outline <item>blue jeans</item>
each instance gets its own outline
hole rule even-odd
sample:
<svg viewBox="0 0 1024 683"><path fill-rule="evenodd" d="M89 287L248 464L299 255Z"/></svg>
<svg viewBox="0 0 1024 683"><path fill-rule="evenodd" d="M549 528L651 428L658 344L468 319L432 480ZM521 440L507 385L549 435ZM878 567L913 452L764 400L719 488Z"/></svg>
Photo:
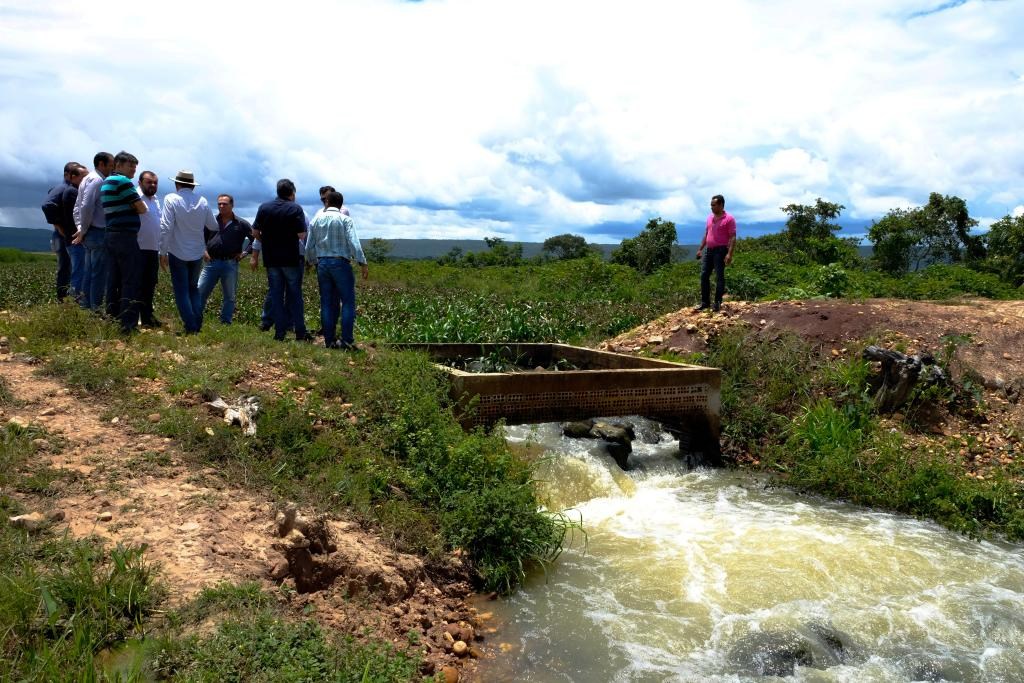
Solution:
<svg viewBox="0 0 1024 683"><path fill-rule="evenodd" d="M106 242L109 258L108 269L107 314L118 319L123 333L130 333L137 327L139 320L139 294L142 263L142 254L138 245L137 232L107 231Z"/></svg>
<svg viewBox="0 0 1024 683"><path fill-rule="evenodd" d="M202 323L202 300L199 293L198 284L203 265L202 259L187 261L178 258L172 254L168 254L168 262L172 285L172 289L179 314L184 324L186 333L196 333L200 331Z"/></svg>
<svg viewBox="0 0 1024 683"><path fill-rule="evenodd" d="M725 258L728 252L728 246L718 246L714 247L706 247L703 254L700 278L701 294L701 306L707 308L710 304L710 278L712 268L716 274L716 287L714 308L719 310L725 291Z"/></svg>
<svg viewBox="0 0 1024 683"><path fill-rule="evenodd" d="M317 276L320 294L320 309L321 323L326 347L332 346L336 339L335 330L340 312L341 326L341 343L345 345L354 345L354 325L356 316L355 299L355 277L348 258L319 258L317 265Z"/></svg>
<svg viewBox="0 0 1024 683"><path fill-rule="evenodd" d="M214 259L205 264L199 279L198 286L201 299L201 311L205 311L207 301L219 280L221 282L223 299L220 315L220 322L227 324L231 324L236 304L236 296L239 273L239 262L233 259L218 260Z"/></svg>
<svg viewBox="0 0 1024 683"><path fill-rule="evenodd" d="M76 245L68 243L67 250L71 263L70 289L73 296L80 298L83 291L83 281L85 273L85 250L84 246L80 244Z"/></svg>
<svg viewBox="0 0 1024 683"><path fill-rule="evenodd" d="M266 267L271 305L271 314L275 328L275 339L284 339L289 323L293 322L297 340L307 337L307 332L304 321L304 313L302 293L302 266L290 267Z"/></svg>
<svg viewBox="0 0 1024 683"><path fill-rule="evenodd" d="M83 286L83 297L82 306L97 312L102 310L102 306L107 286L108 256L105 242L106 234L106 229L102 227L91 226L83 239L85 251L85 262Z"/></svg>

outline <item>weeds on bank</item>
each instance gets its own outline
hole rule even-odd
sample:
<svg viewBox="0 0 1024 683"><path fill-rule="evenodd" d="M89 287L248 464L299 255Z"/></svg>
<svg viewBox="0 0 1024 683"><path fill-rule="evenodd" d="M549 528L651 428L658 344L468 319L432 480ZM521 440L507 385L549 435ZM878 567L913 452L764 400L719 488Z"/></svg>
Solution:
<svg viewBox="0 0 1024 683"><path fill-rule="evenodd" d="M95 677L96 658L101 651L142 632L143 623L161 599L162 591L153 579L153 570L143 557L143 547L121 546L107 550L94 540L76 540L47 531L32 533L15 528L4 521L0 527L0 680L82 680ZM20 473L35 451L32 439L41 437L37 430L7 425L0 441L0 490L24 490L25 486ZM0 492L0 513L5 517L23 512L15 500Z"/></svg>
<svg viewBox="0 0 1024 683"><path fill-rule="evenodd" d="M310 620L294 621L287 618L277 606L278 602L254 583L220 585L204 590L193 602L168 616L170 633L180 629L193 630L212 619L216 623L212 633L182 637L168 635L157 639L148 646L149 667L156 676L181 681L299 681L320 680L341 683L402 683L419 679L419 658L397 651L389 645L381 643L362 644L349 637L334 637Z"/></svg>

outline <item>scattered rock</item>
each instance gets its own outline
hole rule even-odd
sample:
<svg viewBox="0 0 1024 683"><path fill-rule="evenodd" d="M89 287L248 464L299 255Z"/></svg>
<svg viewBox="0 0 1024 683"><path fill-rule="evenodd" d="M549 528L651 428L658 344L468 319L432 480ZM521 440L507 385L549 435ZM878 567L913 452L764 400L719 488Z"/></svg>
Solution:
<svg viewBox="0 0 1024 683"><path fill-rule="evenodd" d="M46 516L40 512L33 512L31 513L10 517L9 521L15 528L19 528L31 532L37 531L45 527L48 523Z"/></svg>
<svg viewBox="0 0 1024 683"><path fill-rule="evenodd" d="M8 425L14 426L21 429L25 429L29 427L30 423L19 417L15 416L16 417L11 417L8 421Z"/></svg>
<svg viewBox="0 0 1024 683"><path fill-rule="evenodd" d="M102 522L107 522L111 521L113 516L110 511L105 511L96 516L97 521Z"/></svg>
<svg viewBox="0 0 1024 683"><path fill-rule="evenodd" d="M458 683L460 679L459 673L457 668L451 665L442 667L441 673L445 683Z"/></svg>
<svg viewBox="0 0 1024 683"><path fill-rule="evenodd" d="M56 415L56 410L52 407L48 407L38 413L42 417L47 417L51 416Z"/></svg>
<svg viewBox="0 0 1024 683"><path fill-rule="evenodd" d="M661 335L651 335L647 340L648 343L652 345L658 345L664 343L664 337Z"/></svg>
<svg viewBox="0 0 1024 683"><path fill-rule="evenodd" d="M286 560L282 560L268 567L268 576L274 581L279 582L284 580L289 574L289 565Z"/></svg>
<svg viewBox="0 0 1024 683"><path fill-rule="evenodd" d="M54 523L62 521L66 518L66 514L64 510L51 510L47 515L47 519L50 523Z"/></svg>
<svg viewBox="0 0 1024 683"><path fill-rule="evenodd" d="M43 438L36 438L31 441L35 447L40 450L48 450L49 446L49 442Z"/></svg>
<svg viewBox="0 0 1024 683"><path fill-rule="evenodd" d="M453 644L452 649L455 655L461 657L467 656L469 648L466 642L459 640Z"/></svg>
<svg viewBox="0 0 1024 683"><path fill-rule="evenodd" d="M147 416L147 420L151 423L157 423L161 421L162 417L160 413L153 412Z"/></svg>

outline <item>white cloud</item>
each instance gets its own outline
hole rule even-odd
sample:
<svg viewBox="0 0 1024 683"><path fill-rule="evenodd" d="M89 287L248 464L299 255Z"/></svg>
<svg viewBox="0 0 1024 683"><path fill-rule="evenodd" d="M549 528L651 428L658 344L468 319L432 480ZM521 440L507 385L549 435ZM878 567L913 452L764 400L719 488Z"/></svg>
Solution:
<svg viewBox="0 0 1024 683"><path fill-rule="evenodd" d="M1019 205L1014 208L1012 212L1012 216L1017 217L1024 216L1024 205Z"/></svg>
<svg viewBox="0 0 1024 683"><path fill-rule="evenodd" d="M643 226L654 214L692 227L704 219L710 194L721 192L741 222L783 220L778 207L821 197L847 205L847 216L871 219L896 206L920 205L932 190L962 196L977 215L1000 213L1022 194L1024 79L1009 68L1024 61L1015 26L1024 25L1024 3L969 3L937 13L926 0L817 3L809 0L633 3L441 0L419 3L314 0L283 11L277 6L179 2L172 11L130 4L105 14L88 5L43 4L21 0L0 7L0 183L12 179L47 187L68 158L88 162L95 151L129 149L165 179L182 167L196 171L208 192L232 191L252 204L272 196L275 179L291 176L308 199L320 184L336 184L363 212L362 233L396 237L501 235L525 240L610 222ZM0 206L36 207L37 199L0 193ZM123 50L110 36L129 36Z"/></svg>

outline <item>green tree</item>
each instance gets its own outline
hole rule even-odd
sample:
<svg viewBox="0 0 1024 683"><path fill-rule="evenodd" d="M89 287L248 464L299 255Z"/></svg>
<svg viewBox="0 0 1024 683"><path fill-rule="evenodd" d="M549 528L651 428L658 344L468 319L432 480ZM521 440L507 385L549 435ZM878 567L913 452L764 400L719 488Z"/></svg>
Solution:
<svg viewBox="0 0 1024 683"><path fill-rule="evenodd" d="M649 220L644 229L634 238L627 238L622 241L619 248L613 251L611 258L613 263L628 265L647 275L671 262L674 244L677 238L675 222L665 221L658 217Z"/></svg>
<svg viewBox="0 0 1024 683"><path fill-rule="evenodd" d="M364 249L365 255L368 261L378 263L387 261L392 249L391 244L385 239L376 237L369 240Z"/></svg>
<svg viewBox="0 0 1024 683"><path fill-rule="evenodd" d="M983 238L969 233L978 223L969 216L965 201L958 197L931 193L927 204L913 209L894 209L869 229L868 238L874 246L874 262L884 271L897 274L919 269L933 263L955 263L963 261L970 265L980 266L985 258L986 250Z"/></svg>
<svg viewBox="0 0 1024 683"><path fill-rule="evenodd" d="M486 252L469 253L464 256L461 262L465 265L473 267L500 266L510 266L519 265L522 261L523 245L519 243L509 244L501 237L484 237L484 241L488 248Z"/></svg>
<svg viewBox="0 0 1024 683"><path fill-rule="evenodd" d="M587 244L585 239L581 236L566 233L548 238L543 242L543 250L544 254L558 260L566 260L582 258L592 253L592 248Z"/></svg>
<svg viewBox="0 0 1024 683"><path fill-rule="evenodd" d="M1018 286L1024 283L1024 214L1014 217L1008 215L992 224L987 236L987 253L990 268L996 272L1003 280Z"/></svg>
<svg viewBox="0 0 1024 683"><path fill-rule="evenodd" d="M826 264L837 262L850 263L856 254L855 240L838 238L833 233L841 228L836 222L845 206L817 198L814 205L791 204L780 208L788 217L784 232L789 247L795 254L815 263Z"/></svg>

